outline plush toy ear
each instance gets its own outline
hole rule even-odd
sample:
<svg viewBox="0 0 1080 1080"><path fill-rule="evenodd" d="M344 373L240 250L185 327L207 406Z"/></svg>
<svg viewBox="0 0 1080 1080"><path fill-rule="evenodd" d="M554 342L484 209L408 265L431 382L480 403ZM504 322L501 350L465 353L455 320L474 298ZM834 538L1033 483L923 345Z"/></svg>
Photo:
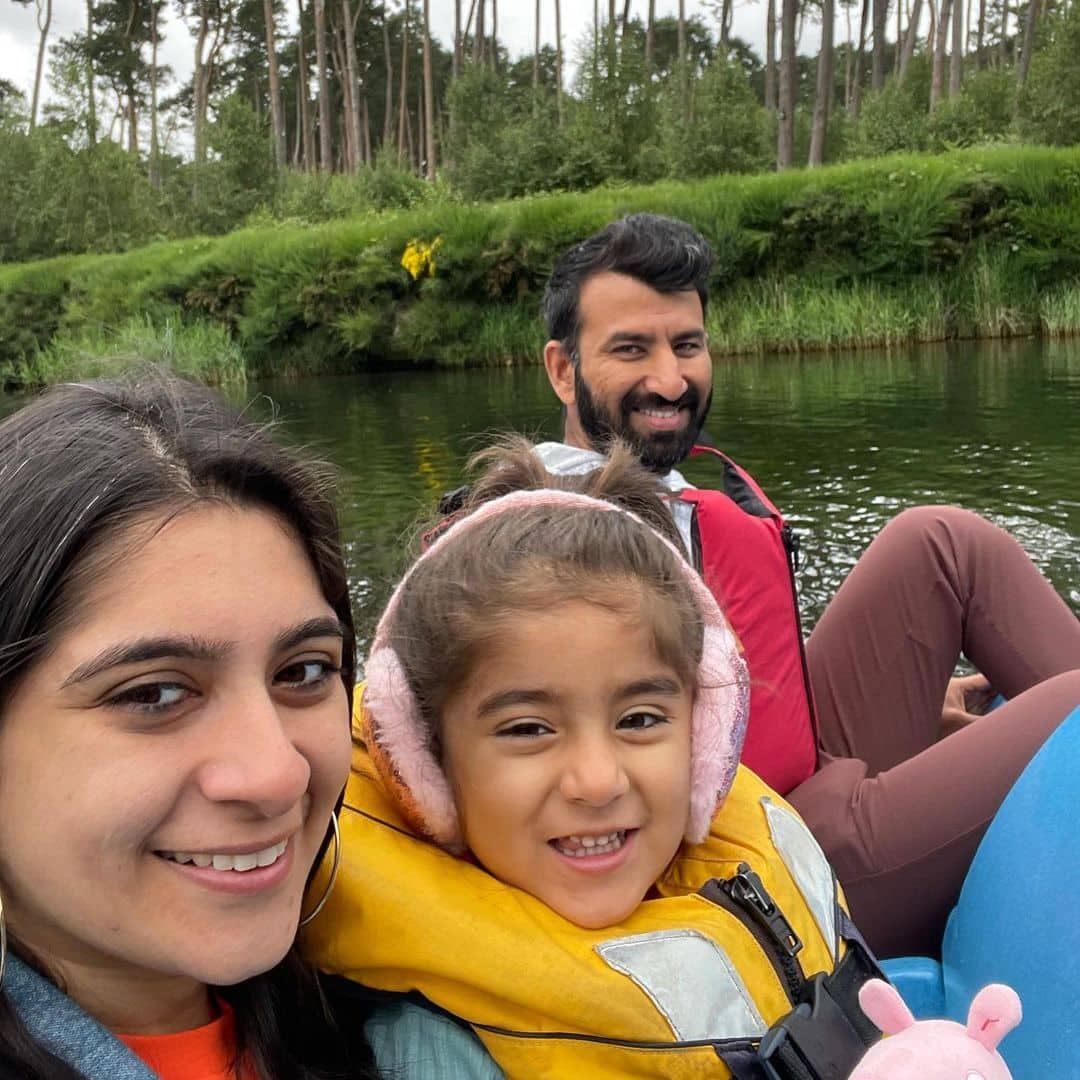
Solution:
<svg viewBox="0 0 1080 1080"><path fill-rule="evenodd" d="M860 988L858 996L859 1004L866 1016L887 1035L894 1035L915 1024L914 1017L898 992L892 985L880 979L870 979Z"/></svg>
<svg viewBox="0 0 1080 1080"><path fill-rule="evenodd" d="M967 1034L990 1051L994 1051L1001 1040L1020 1023L1022 1016L1022 1006L1018 995L1011 987L1001 984L989 984L977 993L970 1006L967 1023Z"/></svg>

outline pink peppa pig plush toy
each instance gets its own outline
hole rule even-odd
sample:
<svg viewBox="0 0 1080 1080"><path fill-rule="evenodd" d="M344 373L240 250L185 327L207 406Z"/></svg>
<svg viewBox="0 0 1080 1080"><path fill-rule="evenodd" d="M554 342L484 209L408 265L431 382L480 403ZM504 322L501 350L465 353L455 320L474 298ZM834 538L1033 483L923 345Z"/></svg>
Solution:
<svg viewBox="0 0 1080 1080"><path fill-rule="evenodd" d="M1018 995L1008 986L992 983L979 991L970 1007L966 1027L949 1020L929 1020L917 1022L895 988L879 978L865 983L859 992L859 1002L865 1014L888 1036L869 1050L851 1074L849 1080L1010 1080L1011 1072L996 1048L1001 1039L1021 1021L1021 1005Z"/></svg>

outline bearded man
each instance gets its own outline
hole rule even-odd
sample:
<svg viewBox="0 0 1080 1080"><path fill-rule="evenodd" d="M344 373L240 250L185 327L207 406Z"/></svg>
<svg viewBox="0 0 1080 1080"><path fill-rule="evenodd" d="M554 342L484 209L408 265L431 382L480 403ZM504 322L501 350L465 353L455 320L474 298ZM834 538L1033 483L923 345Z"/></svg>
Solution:
<svg viewBox="0 0 1080 1080"><path fill-rule="evenodd" d="M742 760L797 807L834 865L857 923L881 955L938 954L945 923L982 834L1017 776L1056 726L1080 701L1080 623L1011 537L983 518L952 506L907 509L885 527L852 570L804 645L795 586L797 544L793 533L749 473L699 438L712 398L712 368L705 323L713 255L707 240L684 221L637 213L617 221L568 250L555 265L542 302L549 335L543 362L564 411L563 443L542 443L536 450L552 473L579 474L593 470L615 435L631 445L672 494L670 505L685 546L731 621L744 647L752 685L750 722ZM696 489L675 469L690 454L707 454L717 463L716 488ZM962 652L982 674L958 679L952 675ZM992 686L1009 700L984 718Z"/></svg>

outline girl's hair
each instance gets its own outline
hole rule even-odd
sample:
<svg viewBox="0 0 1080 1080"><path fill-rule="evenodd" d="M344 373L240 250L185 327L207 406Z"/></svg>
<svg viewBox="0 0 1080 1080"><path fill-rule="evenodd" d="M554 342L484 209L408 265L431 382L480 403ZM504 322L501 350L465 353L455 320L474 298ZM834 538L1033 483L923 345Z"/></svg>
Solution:
<svg viewBox="0 0 1080 1080"><path fill-rule="evenodd" d="M435 526L434 534L450 529L450 535L413 568L403 585L384 642L394 650L416 699L431 751L440 758L440 719L446 700L460 687L493 641L515 622L535 612L579 599L631 617L648 617L657 655L692 685L702 655L703 619L677 555L656 534L682 546L656 477L644 469L625 445L614 444L603 466L584 476L557 476L547 472L526 438L510 436L472 458L470 468L483 470L454 519ZM454 521L492 499L517 491L546 488L573 490L629 509L636 517L588 507L539 505L492 517L453 536Z"/></svg>
<svg viewBox="0 0 1080 1080"><path fill-rule="evenodd" d="M355 664L352 615L329 469L277 444L265 426L247 421L214 393L156 371L125 381L72 384L53 389L0 423L0 714L14 687L78 614L79 601L90 580L119 569L127 529L135 523L168 518L206 501L269 511L288 524L308 555L325 597L346 629L342 677L351 701ZM218 992L235 1007L239 1048L265 1080L363 1074L371 1056L361 1038L348 1047L329 1027L316 977L300 960L294 949L275 969ZM0 987L0 1076L55 1080L80 1076L32 1040ZM15 941L13 948L29 962L35 962Z"/></svg>

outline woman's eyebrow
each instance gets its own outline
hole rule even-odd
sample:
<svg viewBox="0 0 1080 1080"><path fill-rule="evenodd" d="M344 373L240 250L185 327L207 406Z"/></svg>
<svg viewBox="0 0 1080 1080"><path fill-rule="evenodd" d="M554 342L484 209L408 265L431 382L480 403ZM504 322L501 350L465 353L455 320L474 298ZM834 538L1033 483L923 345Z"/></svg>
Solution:
<svg viewBox="0 0 1080 1080"><path fill-rule="evenodd" d="M92 678L114 667L156 659L173 658L213 661L221 658L234 648L234 643L186 637L141 638L111 646L78 666L61 684L61 689Z"/></svg>
<svg viewBox="0 0 1080 1080"><path fill-rule="evenodd" d="M308 620L294 627L284 631L275 638L273 648L275 652L285 651L312 638L329 637L344 639L346 630L338 617L324 616Z"/></svg>
<svg viewBox="0 0 1080 1080"><path fill-rule="evenodd" d="M220 660L235 648L235 643L188 637L141 638L111 646L78 666L61 684L61 689L86 681L112 668L152 660L171 658L210 662ZM321 637L344 638L344 628L337 617L316 617L281 632L274 640L272 647L275 652L284 651L312 638Z"/></svg>

